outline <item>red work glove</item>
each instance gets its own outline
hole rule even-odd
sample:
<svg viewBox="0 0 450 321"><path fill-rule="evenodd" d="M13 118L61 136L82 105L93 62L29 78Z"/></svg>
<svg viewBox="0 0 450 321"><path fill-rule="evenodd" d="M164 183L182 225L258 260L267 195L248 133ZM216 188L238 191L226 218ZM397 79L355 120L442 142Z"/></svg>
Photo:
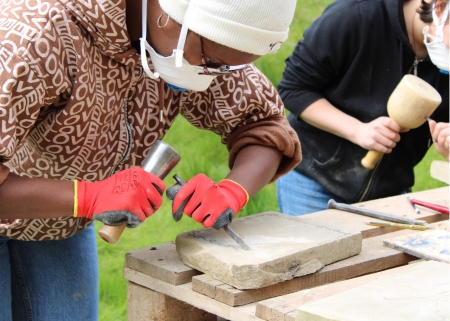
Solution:
<svg viewBox="0 0 450 321"><path fill-rule="evenodd" d="M136 167L118 172L104 180L92 183L83 181L74 181L75 185L75 217L85 217L89 219L99 220L108 225L119 225L128 220L128 227L136 227L159 209L162 203L162 195L165 189L165 185L163 181L154 174L148 173L139 167Z"/></svg>
<svg viewBox="0 0 450 321"><path fill-rule="evenodd" d="M225 179L217 184L204 174L198 174L181 187L174 198L172 206L172 214L179 217L182 212L191 217L196 221L202 223L204 227L212 227L216 229L221 229L224 225L229 224L241 208L245 206L249 198L245 189L240 185L234 181Z"/></svg>

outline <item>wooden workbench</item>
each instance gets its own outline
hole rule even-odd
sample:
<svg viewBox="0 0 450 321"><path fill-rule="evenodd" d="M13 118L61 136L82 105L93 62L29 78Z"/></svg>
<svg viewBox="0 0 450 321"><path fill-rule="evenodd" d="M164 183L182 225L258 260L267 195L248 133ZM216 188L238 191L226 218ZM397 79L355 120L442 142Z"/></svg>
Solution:
<svg viewBox="0 0 450 321"><path fill-rule="evenodd" d="M177 255L174 243L167 243L134 250L127 254L123 276L128 280L128 321L156 320L161 321L216 321L218 316L223 319L240 321L253 320L295 320L295 314L300 297L309 289L313 289L308 295L324 295L321 286L338 281L352 279L356 285L369 280L372 273L391 269L419 259L415 257L384 246L382 240L388 238L412 232L408 230L401 230L384 227L369 226L363 223L369 219L361 215L335 210L327 210L303 216L316 221L329 223L343 228L361 231L363 238L362 250L360 254L326 266L315 273L259 289L245 290L236 289L184 265ZM366 208L411 218L425 220L429 223L433 223L448 220L449 216L424 208L420 208L420 214L416 214L411 205L407 202L406 195L391 197L355 204ZM436 189L408 194L412 198L449 207L449 186ZM339 288L339 282L333 284L335 291Z"/></svg>

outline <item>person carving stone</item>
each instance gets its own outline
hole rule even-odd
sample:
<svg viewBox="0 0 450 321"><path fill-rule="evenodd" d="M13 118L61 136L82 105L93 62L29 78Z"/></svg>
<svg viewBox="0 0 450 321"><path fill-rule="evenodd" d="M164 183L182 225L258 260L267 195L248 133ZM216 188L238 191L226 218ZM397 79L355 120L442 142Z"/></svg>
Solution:
<svg viewBox="0 0 450 321"><path fill-rule="evenodd" d="M275 52L286 39L297 1L253 0L246 1L200 0L96 1L44 0L35 3L0 1L0 122L2 129L0 142L0 268L4 275L0 279L0 320L98 320L98 300L97 251L92 221L96 219L106 223L128 222L128 227L136 227L157 211L163 202L164 181L138 167L155 141L163 138L179 113L196 127L216 132L228 149L230 173L224 178L228 181L223 202L230 202L238 210L246 203L240 200L244 194L246 199L296 166L301 159L300 141L286 119L282 102L273 84L251 63L260 56ZM191 215L201 223L206 215ZM209 196L200 190L197 198Z"/></svg>

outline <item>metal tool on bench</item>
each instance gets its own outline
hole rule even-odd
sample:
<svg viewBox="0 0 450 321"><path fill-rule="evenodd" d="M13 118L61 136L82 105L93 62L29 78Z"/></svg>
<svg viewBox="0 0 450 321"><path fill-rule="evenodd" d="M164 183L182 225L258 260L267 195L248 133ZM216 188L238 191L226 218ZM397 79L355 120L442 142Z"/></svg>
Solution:
<svg viewBox="0 0 450 321"><path fill-rule="evenodd" d="M337 202L331 198L328 203L328 209L336 209L349 212L363 215L384 220L392 222L407 224L425 225L427 222L423 220L417 220L403 217L387 213L377 211L369 209Z"/></svg>
<svg viewBox="0 0 450 321"><path fill-rule="evenodd" d="M213 226L213 228L218 229L223 228L226 233L236 241L245 251L250 249L246 243L242 239L229 225L230 224L226 224L222 226ZM173 200L178 192L185 183L186 182L176 174L173 176L177 183L171 187L167 189L166 194L169 199L173 201ZM178 210L173 216L174 220L177 222L182 219L184 206L181 206ZM220 215L234 217L235 215L234 211L230 208ZM186 202L190 199L190 196Z"/></svg>
<svg viewBox="0 0 450 321"><path fill-rule="evenodd" d="M419 208L416 207L414 203L412 203L411 199L408 195L407 198L406 196L407 200L410 204L414 210L417 214L420 214L420 212Z"/></svg>
<svg viewBox="0 0 450 321"><path fill-rule="evenodd" d="M141 166L144 170L157 176L161 179L164 179L171 170L176 166L180 159L180 156L173 147L163 141L157 140L151 147ZM118 241L123 231L128 223L126 222L116 226L104 225L99 231L100 237L107 242L114 244Z"/></svg>
<svg viewBox="0 0 450 321"><path fill-rule="evenodd" d="M416 76L409 74L404 76L390 96L387 103L387 110L389 117L403 128L412 129L421 126L440 104L442 99L439 93L427 82ZM362 160L361 162L364 167L372 170L384 154L378 151L370 150Z"/></svg>
<svg viewBox="0 0 450 321"><path fill-rule="evenodd" d="M399 223L385 222L364 222L365 224L373 226L388 227L396 228L401 229L423 230L430 230L434 229L433 227L425 225L404 224Z"/></svg>

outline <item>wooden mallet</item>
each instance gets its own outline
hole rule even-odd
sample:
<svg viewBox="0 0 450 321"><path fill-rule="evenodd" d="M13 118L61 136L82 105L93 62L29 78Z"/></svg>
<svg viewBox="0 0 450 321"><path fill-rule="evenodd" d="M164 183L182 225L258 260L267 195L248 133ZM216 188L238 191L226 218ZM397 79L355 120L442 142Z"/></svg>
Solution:
<svg viewBox="0 0 450 321"><path fill-rule="evenodd" d="M438 91L425 81L413 75L408 74L404 76L390 96L387 105L388 116L403 128L412 129L416 128L422 125L441 103L442 99ZM372 170L384 154L378 151L370 150L362 160L361 162L364 167Z"/></svg>

